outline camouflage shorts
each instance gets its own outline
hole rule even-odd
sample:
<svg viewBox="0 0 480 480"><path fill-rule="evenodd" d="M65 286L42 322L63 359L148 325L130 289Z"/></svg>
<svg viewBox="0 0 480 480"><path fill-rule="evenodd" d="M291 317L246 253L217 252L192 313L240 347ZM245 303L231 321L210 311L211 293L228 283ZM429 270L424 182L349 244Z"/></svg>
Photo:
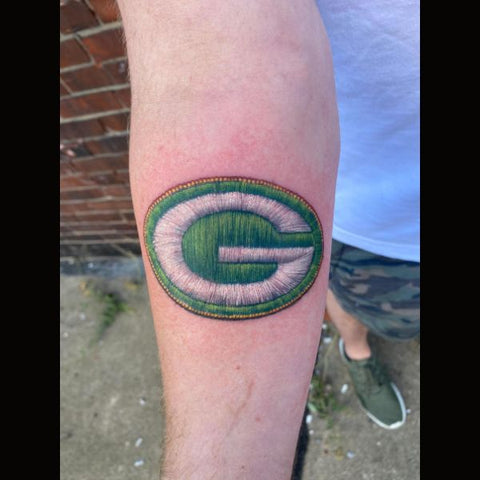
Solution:
<svg viewBox="0 0 480 480"><path fill-rule="evenodd" d="M344 310L358 318L371 332L382 337L395 340L406 340L416 337L420 330L420 312L419 263L393 259L373 254L337 241L333 239L329 283L329 287L332 291Z"/></svg>

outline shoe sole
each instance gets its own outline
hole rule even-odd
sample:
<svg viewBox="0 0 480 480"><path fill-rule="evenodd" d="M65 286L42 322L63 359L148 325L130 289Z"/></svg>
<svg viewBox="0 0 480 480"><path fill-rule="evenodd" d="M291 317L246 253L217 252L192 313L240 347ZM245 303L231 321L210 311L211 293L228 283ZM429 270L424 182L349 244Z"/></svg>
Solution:
<svg viewBox="0 0 480 480"><path fill-rule="evenodd" d="M392 382L390 382L390 386L391 385L399 402L401 408L402 414L402 418L401 420L390 425L384 423L376 417L363 406L359 400L360 407L374 423L385 429L390 430L398 429L400 427L405 423L406 419L406 409L405 405L404 400L397 386ZM344 348L344 343L342 338L340 338L338 346L343 362L347 363L348 361L345 355Z"/></svg>

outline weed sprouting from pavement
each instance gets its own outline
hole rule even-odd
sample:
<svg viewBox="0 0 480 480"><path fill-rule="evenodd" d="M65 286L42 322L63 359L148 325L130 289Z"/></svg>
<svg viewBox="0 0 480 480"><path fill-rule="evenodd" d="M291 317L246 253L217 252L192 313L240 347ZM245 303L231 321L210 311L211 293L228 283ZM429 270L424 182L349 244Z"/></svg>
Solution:
<svg viewBox="0 0 480 480"><path fill-rule="evenodd" d="M339 402L334 393L332 386L327 379L327 373L329 369L329 358L338 340L338 333L332 332L329 324L324 324L320 348L317 358L316 367L311 380L310 390L308 400L308 407L310 411L316 414L319 418L327 420L327 428L332 428L334 421L333 414L343 409L345 405ZM329 340L327 344L326 339Z"/></svg>
<svg viewBox="0 0 480 480"><path fill-rule="evenodd" d="M104 293L98 292L97 294L99 298L105 305L101 315L101 320L98 328L97 335L97 341L101 339L108 328L114 323L116 319L118 314L127 310L127 304L119 299L119 297L113 293Z"/></svg>
<svg viewBox="0 0 480 480"><path fill-rule="evenodd" d="M311 382L311 387L309 395L308 406L309 410L317 414L319 418L330 420L333 413L338 411L344 406L339 403L334 394L331 385L324 383L321 377L317 375L313 375Z"/></svg>
<svg viewBox="0 0 480 480"><path fill-rule="evenodd" d="M108 328L111 327L116 320L119 313L127 311L128 307L126 302L122 301L118 295L112 292L106 292L102 289L96 286L92 286L89 282L85 282L80 285L80 288L86 296L94 295L103 305L103 309L101 314L99 323L94 341L99 342L103 337Z"/></svg>

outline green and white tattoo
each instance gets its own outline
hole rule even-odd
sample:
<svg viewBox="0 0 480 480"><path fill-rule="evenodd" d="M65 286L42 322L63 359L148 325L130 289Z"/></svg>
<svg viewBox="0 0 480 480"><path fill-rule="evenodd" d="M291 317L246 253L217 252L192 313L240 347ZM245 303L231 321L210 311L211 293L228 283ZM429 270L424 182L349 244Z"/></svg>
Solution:
<svg viewBox="0 0 480 480"><path fill-rule="evenodd" d="M201 315L220 319L239 320L269 315L293 304L311 287L318 273L323 255L323 236L319 219L311 206L298 195L266 181L233 177L222 177L192 181L171 189L158 198L148 210L144 225L144 239L152 268L161 285L172 299L187 310Z"/></svg>

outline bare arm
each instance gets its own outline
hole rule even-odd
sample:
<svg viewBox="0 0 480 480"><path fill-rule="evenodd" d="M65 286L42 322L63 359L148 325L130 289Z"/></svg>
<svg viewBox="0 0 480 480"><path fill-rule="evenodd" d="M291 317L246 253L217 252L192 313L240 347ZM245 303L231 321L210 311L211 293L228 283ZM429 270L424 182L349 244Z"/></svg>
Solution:
<svg viewBox="0 0 480 480"><path fill-rule="evenodd" d="M161 363L166 413L166 445L162 479L289 479L321 330L327 285L334 192L339 147L336 104L328 39L313 0L163 0L118 0L125 28L132 89L130 169L133 200L142 247Z"/></svg>

